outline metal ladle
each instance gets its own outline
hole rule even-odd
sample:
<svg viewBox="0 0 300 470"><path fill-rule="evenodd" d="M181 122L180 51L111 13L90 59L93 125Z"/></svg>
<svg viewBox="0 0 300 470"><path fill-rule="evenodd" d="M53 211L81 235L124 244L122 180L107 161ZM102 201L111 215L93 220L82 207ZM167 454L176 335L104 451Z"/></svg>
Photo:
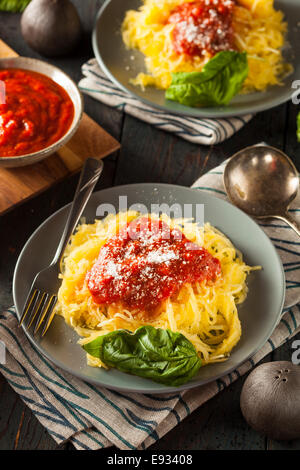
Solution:
<svg viewBox="0 0 300 470"><path fill-rule="evenodd" d="M224 173L224 185L228 195L233 204L234 204L248 214L257 218L275 218L283 220L292 227L300 237L300 227L288 212L289 206L296 196L299 188L299 179L297 169L287 155L281 151L270 146L258 145L246 148L233 155L226 165Z"/></svg>

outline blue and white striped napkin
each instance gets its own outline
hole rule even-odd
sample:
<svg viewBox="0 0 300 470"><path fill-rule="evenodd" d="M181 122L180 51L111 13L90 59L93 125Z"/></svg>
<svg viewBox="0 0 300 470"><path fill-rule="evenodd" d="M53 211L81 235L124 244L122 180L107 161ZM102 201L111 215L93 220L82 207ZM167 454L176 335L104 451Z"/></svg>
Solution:
<svg viewBox="0 0 300 470"><path fill-rule="evenodd" d="M92 59L83 65L82 70L84 77L80 80L79 85L81 91L110 106L121 110L139 119L149 123L162 130L174 133L180 137L192 142L205 145L210 145L222 142L230 137L245 125L253 117L250 114L245 116L219 119L208 119L178 116L164 112L145 104L129 94L123 91L117 86L109 80L99 67L96 59Z"/></svg>
<svg viewBox="0 0 300 470"><path fill-rule="evenodd" d="M0 370L14 389L56 441L59 444L69 440L78 449L99 449L114 445L120 449L129 450L135 449L142 450L150 446L183 420L188 415L223 389L251 369L264 357L300 331L300 245L298 236L284 223L274 222L260 224L275 245L283 262L286 276L287 295L282 318L271 337L260 351L232 373L204 386L178 393L163 395L127 394L106 389L88 384L59 369L41 355L29 341L18 324L14 309L9 309L0 316L0 338L6 347L6 361L0 365ZM217 196L226 199L222 181L224 164L200 178L193 186L202 190L212 192ZM289 211L300 221L300 194Z"/></svg>

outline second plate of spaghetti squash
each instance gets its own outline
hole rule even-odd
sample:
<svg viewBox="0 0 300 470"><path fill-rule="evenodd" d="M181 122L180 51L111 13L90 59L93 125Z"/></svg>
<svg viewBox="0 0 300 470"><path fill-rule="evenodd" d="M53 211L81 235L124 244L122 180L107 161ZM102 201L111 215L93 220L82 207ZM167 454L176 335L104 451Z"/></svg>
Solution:
<svg viewBox="0 0 300 470"><path fill-rule="evenodd" d="M248 114L268 109L289 100L294 92L292 84L300 72L300 66L295 59L300 53L299 28L297 22L299 7L297 0L121 0L110 0L104 4L98 15L93 35L93 45L95 54L100 66L113 82L145 103L172 113L201 117L227 117Z"/></svg>

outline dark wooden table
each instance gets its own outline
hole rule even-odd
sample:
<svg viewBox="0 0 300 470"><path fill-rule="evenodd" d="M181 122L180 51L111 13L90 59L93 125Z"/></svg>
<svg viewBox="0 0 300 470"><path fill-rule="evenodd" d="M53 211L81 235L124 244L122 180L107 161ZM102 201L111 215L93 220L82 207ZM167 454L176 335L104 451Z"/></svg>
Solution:
<svg viewBox="0 0 300 470"><path fill-rule="evenodd" d="M128 183L159 182L190 186L197 177L214 167L242 147L264 141L287 152L299 168L300 146L296 140L296 106L290 103L259 114L239 132L223 144L210 147L195 145L150 126L118 111L105 106L85 96L85 108L87 113L122 143L121 150L105 159L104 173L98 184L97 189ZM244 376L196 411L151 448L156 450L185 449L300 449L300 441L282 443L269 440L249 428L241 414L239 404L240 391L245 380ZM0 310L12 305L12 280L14 268L21 249L32 232L49 216L72 199L77 180L75 176L22 205L0 219ZM0 374L0 449L56 449L57 445ZM80 46L71 57L49 60L60 67L78 81L81 76L80 65L93 56L90 40L90 35L94 19L102 0L73 0L80 13L85 30L85 38ZM0 37L22 56L40 57L24 43L20 33L20 15L0 13ZM292 351L290 342L266 357L264 361L290 360ZM69 444L58 447L65 450L74 448Z"/></svg>

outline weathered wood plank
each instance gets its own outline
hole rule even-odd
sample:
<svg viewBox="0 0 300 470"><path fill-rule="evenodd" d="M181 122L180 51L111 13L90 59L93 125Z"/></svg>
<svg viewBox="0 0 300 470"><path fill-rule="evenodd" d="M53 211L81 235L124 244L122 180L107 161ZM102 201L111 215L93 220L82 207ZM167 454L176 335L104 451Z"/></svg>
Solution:
<svg viewBox="0 0 300 470"><path fill-rule="evenodd" d="M285 138L284 149L285 151L293 161L298 170L300 171L300 144L297 140L296 132L297 126L297 115L300 111L300 107L295 105L291 101L288 105L288 117L286 125L285 134Z"/></svg>
<svg viewBox="0 0 300 470"><path fill-rule="evenodd" d="M284 151L290 156L299 171L300 169L300 147L296 137L296 117L300 108L290 102L288 106L288 118L285 133ZM300 334L299 334L287 342L279 349L273 352L272 357L272 361L277 361L284 360L291 361L292 351L293 353L292 345L293 341L300 339ZM269 450L281 450L285 449L294 450L300 450L300 439L286 442L284 441L280 441L268 440L267 445Z"/></svg>
<svg viewBox="0 0 300 470"><path fill-rule="evenodd" d="M116 177L115 184L120 184L142 182L162 182L189 186L202 174L221 163L227 158L243 147L263 141L280 148L284 146L284 136L283 131L285 127L286 115L286 105L277 108L257 115L241 130L230 139L221 144L210 147L192 144L172 134L161 131L130 116L125 115L124 128L122 138L120 156Z"/></svg>
<svg viewBox="0 0 300 470"><path fill-rule="evenodd" d="M23 403L15 392L11 388L0 374L0 450L43 450L62 449L66 446L58 446L45 429L41 425L27 406Z"/></svg>

